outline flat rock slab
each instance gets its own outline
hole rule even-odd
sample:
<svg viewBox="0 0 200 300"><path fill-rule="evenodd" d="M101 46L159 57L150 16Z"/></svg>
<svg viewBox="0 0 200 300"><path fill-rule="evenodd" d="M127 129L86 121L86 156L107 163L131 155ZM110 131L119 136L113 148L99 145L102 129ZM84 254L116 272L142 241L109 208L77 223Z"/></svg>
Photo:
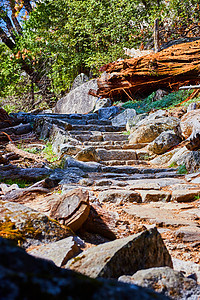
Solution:
<svg viewBox="0 0 200 300"><path fill-rule="evenodd" d="M171 258L165 246L161 237L156 228L151 228L153 229L143 231L143 232L121 239L106 243L90 248L67 263L67 267L94 278L98 277L111 278L117 278L122 275L126 274L129 275L134 273L141 269L144 269L152 267L167 266L172 267L172 263Z"/></svg>
<svg viewBox="0 0 200 300"><path fill-rule="evenodd" d="M187 299L198 299L198 296L200 296L200 286L197 285L196 281L190 278L185 278L181 272L175 271L168 267L163 267L159 268L152 268L145 270L141 270L137 272L131 276L120 276L119 281L131 284L135 284L152 289L158 292L162 293L166 296L168 296L172 299L178 300Z"/></svg>
<svg viewBox="0 0 200 300"><path fill-rule="evenodd" d="M171 199L172 201L183 202L190 202L194 201L200 197L200 189L196 190L176 190L172 192L172 199Z"/></svg>
<svg viewBox="0 0 200 300"><path fill-rule="evenodd" d="M136 192L140 193L140 194L142 198L142 202L155 202L162 201L166 202L170 201L171 195L169 192L164 191L148 190L141 190L137 191L136 189Z"/></svg>
<svg viewBox="0 0 200 300"><path fill-rule="evenodd" d="M129 180L127 181L131 187L131 189L135 187L139 186L139 187L135 189L141 189L140 187L144 186L144 189L148 189L145 187L152 187L149 189L157 189L158 187L161 188L169 186L176 184L182 184L186 183L184 179L176 178L169 178L166 176L165 178L159 179L147 179L133 180Z"/></svg>
<svg viewBox="0 0 200 300"><path fill-rule="evenodd" d="M58 266L60 267L66 264L68 260L77 255L80 251L76 241L73 236L51 243L39 246L32 250L27 250L28 253L34 256L46 259L51 260Z"/></svg>
<svg viewBox="0 0 200 300"><path fill-rule="evenodd" d="M131 184L126 187L126 189L131 190L160 190L161 188L159 184L160 183L148 182L151 180L147 180L147 182L141 180L142 182L136 180L135 184Z"/></svg>
<svg viewBox="0 0 200 300"><path fill-rule="evenodd" d="M131 215L142 220L147 220L152 223L155 224L160 224L168 226L173 226L173 227L189 225L188 226L198 225L195 221L191 220L191 217L189 213L191 209L191 207L187 204L175 203L167 202L169 203L157 202L156 203L150 202L152 203L136 204L129 205L129 207L128 208L124 208L124 211L130 215Z"/></svg>
<svg viewBox="0 0 200 300"><path fill-rule="evenodd" d="M181 238L183 242L200 242L200 228L197 226L185 226L187 227L182 227L178 229L175 233L177 237Z"/></svg>
<svg viewBox="0 0 200 300"><path fill-rule="evenodd" d="M23 205L16 203L5 201L0 201L0 235L17 241L21 243L25 247L36 244L41 243L47 243L59 240L72 235L72 233L70 229L47 217L47 216Z"/></svg>
<svg viewBox="0 0 200 300"><path fill-rule="evenodd" d="M142 200L140 194L134 191L129 191L125 190L115 189L116 190L111 190L103 191L99 193L98 198L100 202L108 202L120 204L130 202L142 202Z"/></svg>
<svg viewBox="0 0 200 300"><path fill-rule="evenodd" d="M136 160L136 154L134 150L111 150L97 149L98 156L100 157L100 160L108 161L109 160Z"/></svg>

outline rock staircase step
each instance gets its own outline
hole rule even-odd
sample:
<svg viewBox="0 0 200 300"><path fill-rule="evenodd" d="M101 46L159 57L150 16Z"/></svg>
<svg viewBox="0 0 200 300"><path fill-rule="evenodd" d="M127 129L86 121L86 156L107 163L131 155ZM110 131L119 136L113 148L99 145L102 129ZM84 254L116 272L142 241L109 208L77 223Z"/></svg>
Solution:
<svg viewBox="0 0 200 300"><path fill-rule="evenodd" d="M110 161L105 161L102 163L108 166L124 165L134 166L135 165L148 165L148 162L143 160L108 160Z"/></svg>
<svg viewBox="0 0 200 300"><path fill-rule="evenodd" d="M97 149L98 156L99 156L101 161L118 160L136 160L136 152L133 150L113 150Z"/></svg>
<svg viewBox="0 0 200 300"><path fill-rule="evenodd" d="M69 131L68 134L70 134L72 138L74 138L81 141L82 142L98 142L103 141L108 142L106 141L113 142L126 142L127 140L126 136L118 134L109 135L105 134L100 133L102 132L97 131L91 132L93 131L88 131L86 134L86 131L76 131L72 130L74 131ZM89 145L92 146L92 144Z"/></svg>
<svg viewBox="0 0 200 300"><path fill-rule="evenodd" d="M133 174L119 173L115 173L110 172L106 173L99 173L95 174L91 173L89 174L89 178L91 178L94 180L98 180L102 178L105 179L107 178L119 181L130 181L128 180L136 181L146 179L144 180L149 179L168 178L174 178L178 177L179 179L180 175L181 174L177 174L176 172L161 172L157 173L141 174ZM181 175L182 176L184 176L185 175Z"/></svg>
<svg viewBox="0 0 200 300"><path fill-rule="evenodd" d="M125 144L123 147L123 149L141 149L147 146L149 144L145 143L140 143L136 144Z"/></svg>
<svg viewBox="0 0 200 300"><path fill-rule="evenodd" d="M72 125L72 130L90 131L94 131L109 132L115 132L125 130L125 127L123 126L119 126L103 125L96 125L90 124L88 125Z"/></svg>
<svg viewBox="0 0 200 300"><path fill-rule="evenodd" d="M123 166L101 166L101 169L103 173L108 173L131 174L150 174L167 173L176 173L177 175L177 169L175 168L170 168L170 172L168 168L150 168L144 167L146 168L141 167ZM178 175L180 175L179 173Z"/></svg>
<svg viewBox="0 0 200 300"><path fill-rule="evenodd" d="M98 148L104 148L106 146L120 146L121 148L125 145L126 141L109 141L93 142L87 141L82 144L85 146L92 146Z"/></svg>

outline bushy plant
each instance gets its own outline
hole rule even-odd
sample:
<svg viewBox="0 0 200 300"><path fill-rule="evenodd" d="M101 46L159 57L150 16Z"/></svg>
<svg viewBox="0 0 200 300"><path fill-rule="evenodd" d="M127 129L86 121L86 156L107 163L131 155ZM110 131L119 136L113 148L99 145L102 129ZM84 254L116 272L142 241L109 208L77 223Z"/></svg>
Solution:
<svg viewBox="0 0 200 300"><path fill-rule="evenodd" d="M122 107L126 109L127 108L133 108L135 109L137 113L142 113L147 112L153 109L164 109L171 108L185 100L192 92L193 90L181 90L179 91L170 93L162 98L161 100L153 101L154 95L155 97L155 91L146 98L142 100L136 101L138 100L133 101L129 101L123 104Z"/></svg>

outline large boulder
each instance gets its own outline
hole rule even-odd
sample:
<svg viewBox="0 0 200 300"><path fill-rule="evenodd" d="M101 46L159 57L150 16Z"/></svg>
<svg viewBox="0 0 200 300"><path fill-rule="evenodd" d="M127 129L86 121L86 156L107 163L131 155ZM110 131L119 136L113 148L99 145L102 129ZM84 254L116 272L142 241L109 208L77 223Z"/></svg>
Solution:
<svg viewBox="0 0 200 300"><path fill-rule="evenodd" d="M136 116L136 112L135 109L126 109L126 110L119 114L115 117L112 120L112 126L126 126L127 121L135 117Z"/></svg>
<svg viewBox="0 0 200 300"><path fill-rule="evenodd" d="M175 165L182 166L180 165L185 165L186 168L188 172L197 172L200 167L200 151L190 151L185 147L181 148L176 152L175 153L168 162L168 166Z"/></svg>
<svg viewBox="0 0 200 300"><path fill-rule="evenodd" d="M137 123L137 126L134 128L132 128L131 133L129 137L129 143L132 144L143 143L147 143L151 142L156 138L164 131L170 130L174 130L178 127L180 122L178 118L172 117L163 117L152 119L148 117L144 119Z"/></svg>
<svg viewBox="0 0 200 300"><path fill-rule="evenodd" d="M128 237L103 244L88 249L74 259L70 260L67 264L69 268L94 278L98 277L111 278L117 278L122 275L131 275L141 269L144 269L152 267L167 266L172 267L172 263L171 258L165 246L161 237L156 228L149 229L142 232Z"/></svg>
<svg viewBox="0 0 200 300"><path fill-rule="evenodd" d="M198 110L194 110L190 111L184 115L181 119L180 124L182 135L186 138L188 138L192 133L194 129L199 129L200 131L200 109L196 109Z"/></svg>
<svg viewBox="0 0 200 300"><path fill-rule="evenodd" d="M71 91L64 97L59 100L56 105L54 111L56 113L64 114L77 113L81 113L83 114L88 113L92 111L95 105L97 98L93 96L88 94L89 90L92 89L97 90L97 80L95 79L91 79L93 80L88 81L77 87Z"/></svg>
<svg viewBox="0 0 200 300"><path fill-rule="evenodd" d="M177 300L188 299L197 299L200 295L200 286L197 285L196 281L190 278L185 278L181 272L175 271L168 267L163 267L159 268L152 268L145 270L141 270L136 273L132 276L120 276L119 281L131 284L136 284L140 286L148 288L153 289L158 292Z"/></svg>
<svg viewBox="0 0 200 300"><path fill-rule="evenodd" d="M181 142L181 138L171 131L165 131L167 132L162 132L157 138L148 145L148 150L151 151L156 154L162 154L177 145Z"/></svg>
<svg viewBox="0 0 200 300"><path fill-rule="evenodd" d="M39 299L39 298L56 300L57 299L82 299L86 297L91 300L113 299L141 300L139 299L151 300L153 299L162 300L170 299L151 290L128 284L102 279L95 280L77 273L58 267L51 262L43 259L36 258L28 254L22 249L13 245L10 241L0 238L0 275L1 279L0 283L1 297L3 299L11 299L15 300L20 299Z"/></svg>
<svg viewBox="0 0 200 300"><path fill-rule="evenodd" d="M0 235L11 239L19 242L25 247L32 245L53 242L72 235L71 231L66 227L61 225L54 220L50 219L45 215L23 205L16 203L0 200Z"/></svg>

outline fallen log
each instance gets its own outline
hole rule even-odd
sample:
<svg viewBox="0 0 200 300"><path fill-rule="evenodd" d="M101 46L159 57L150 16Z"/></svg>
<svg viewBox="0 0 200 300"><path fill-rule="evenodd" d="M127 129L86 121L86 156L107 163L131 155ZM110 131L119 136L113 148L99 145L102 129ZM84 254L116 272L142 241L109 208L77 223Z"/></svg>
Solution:
<svg viewBox="0 0 200 300"><path fill-rule="evenodd" d="M17 148L14 144L10 143L6 145L6 149L9 153L10 152L14 153L20 157L33 161L38 162L45 162L45 160L38 156L32 153L30 153L28 152Z"/></svg>
<svg viewBox="0 0 200 300"><path fill-rule="evenodd" d="M180 86L191 84L199 84L200 80L198 76L200 73L200 40L172 46L157 53L151 54L136 58L126 59L121 61L117 61L106 65L101 69L105 71L97 81L98 85L97 96L108 97L114 100L119 99L127 101L126 100L134 95L149 94L149 93L158 89L168 89L173 91L178 90ZM128 92L130 97L126 96Z"/></svg>
<svg viewBox="0 0 200 300"><path fill-rule="evenodd" d="M2 130L0 130L0 134L2 132L6 133L10 135L11 134L20 135L28 133L32 131L32 128L30 124L21 124L16 126L5 128Z"/></svg>

